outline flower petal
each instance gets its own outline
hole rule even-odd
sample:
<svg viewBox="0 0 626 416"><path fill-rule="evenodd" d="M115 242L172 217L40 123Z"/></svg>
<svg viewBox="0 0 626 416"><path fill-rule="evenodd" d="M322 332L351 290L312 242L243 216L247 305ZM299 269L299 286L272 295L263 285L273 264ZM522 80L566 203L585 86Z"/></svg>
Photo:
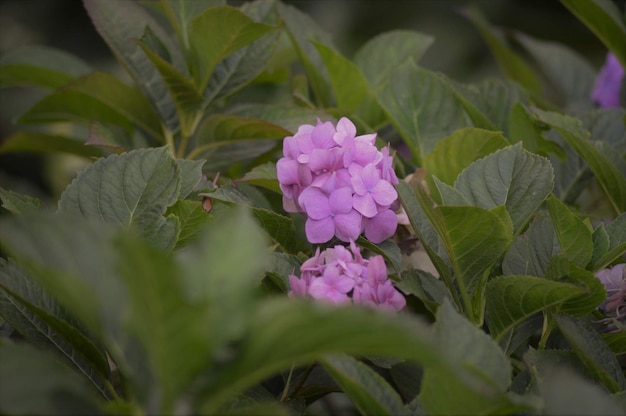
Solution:
<svg viewBox="0 0 626 416"><path fill-rule="evenodd" d="M375 216L378 212L378 208L372 196L368 192L364 195L354 195L353 200L353 205L354 209L367 218L371 218Z"/></svg>
<svg viewBox="0 0 626 416"><path fill-rule="evenodd" d="M397 191L395 189L390 183L383 180L380 180L374 187L371 193L373 198L378 205L385 206L390 206L398 197Z"/></svg>
<svg viewBox="0 0 626 416"><path fill-rule="evenodd" d="M354 210L352 210L348 213L344 214L336 214L334 218L335 230L335 234L341 241L348 242L352 240L356 240L359 236L361 232L361 220L362 218L360 214Z"/></svg>
<svg viewBox="0 0 626 416"><path fill-rule="evenodd" d="M330 217L331 213L328 198L319 188L311 187L307 187L300 195L298 199L298 203L309 217L316 220L319 220Z"/></svg>
<svg viewBox="0 0 626 416"><path fill-rule="evenodd" d="M364 219L365 223L365 235L367 239L374 243L379 243L391 237L395 233L397 226L397 217L393 211L388 209L380 212L374 217L369 219Z"/></svg>
<svg viewBox="0 0 626 416"><path fill-rule="evenodd" d="M332 218L328 218L320 220L316 220L309 218L305 224L305 231L307 238L311 243L316 244L324 243L330 240L334 236L335 230L335 224Z"/></svg>
<svg viewBox="0 0 626 416"><path fill-rule="evenodd" d="M344 187L335 190L330 194L329 201L330 211L336 214L339 213L348 213L353 207L353 200L352 189L348 187Z"/></svg>

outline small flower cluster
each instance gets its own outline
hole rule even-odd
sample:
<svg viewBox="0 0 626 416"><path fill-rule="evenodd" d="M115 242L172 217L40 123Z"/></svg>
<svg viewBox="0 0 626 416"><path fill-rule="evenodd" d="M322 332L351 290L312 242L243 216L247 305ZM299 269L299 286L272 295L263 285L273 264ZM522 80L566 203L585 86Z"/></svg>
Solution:
<svg viewBox="0 0 626 416"><path fill-rule="evenodd" d="M301 279L294 275L289 276L290 289L289 296L303 297L307 296L335 304L343 304L353 302L392 311L398 311L405 307L406 302L402 294L397 291L388 277L385 263L383 257L379 255L366 259L362 257L359 249L352 241L349 249L341 245L337 245L322 252L318 248L314 256L304 262L301 266Z"/></svg>
<svg viewBox="0 0 626 416"><path fill-rule="evenodd" d="M618 264L610 268L601 270L595 274L605 287L607 294L607 299L599 308L604 312L607 317L606 321L609 330L615 329L613 320L616 319L626 323L626 264Z"/></svg>
<svg viewBox="0 0 626 416"><path fill-rule="evenodd" d="M592 100L602 108L615 108L620 107L620 94L621 86L625 78L625 70L621 65L617 58L614 54L609 52L607 56L606 60L597 77L592 92Z"/></svg>
<svg viewBox="0 0 626 416"><path fill-rule="evenodd" d="M294 136L285 137L283 144L283 157L277 163L277 175L282 192L284 209L289 212L303 212L307 217L305 229L308 240L312 243L325 243L335 236L345 242L356 240L363 231L371 242L378 243L392 236L397 228L396 208L398 195L394 187L398 180L392 167L392 159L388 146L379 151L375 146L376 134L356 136L356 127L348 118L341 118L335 127L331 122L322 122L318 120L317 125L301 125Z"/></svg>

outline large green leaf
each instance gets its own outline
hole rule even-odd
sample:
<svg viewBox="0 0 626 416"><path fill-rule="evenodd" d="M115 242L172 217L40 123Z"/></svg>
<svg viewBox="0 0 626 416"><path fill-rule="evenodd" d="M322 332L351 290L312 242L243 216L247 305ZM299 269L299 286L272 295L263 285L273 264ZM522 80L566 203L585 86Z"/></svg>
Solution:
<svg viewBox="0 0 626 416"><path fill-rule="evenodd" d="M554 227L549 216L544 212L538 214L531 224L526 232L520 235L513 241L502 262L502 270L505 275L526 275L540 277L544 276L551 260L552 256L559 252L559 243L555 233Z"/></svg>
<svg viewBox="0 0 626 416"><path fill-rule="evenodd" d="M425 369L420 396L421 401L428 414L483 414L511 412L516 407L504 394L510 383L512 371L510 363L502 350L490 337L456 312L449 302L444 301L437 313L434 333L440 352L448 359L450 364L459 370L457 377L446 376L443 372L429 368ZM468 370L472 378L463 378L461 369Z"/></svg>
<svg viewBox="0 0 626 416"><path fill-rule="evenodd" d="M623 415L624 406L615 395L609 395L602 387L567 368L554 368L554 363L551 370L541 377L538 384L540 396L543 400L543 414L582 416L616 416Z"/></svg>
<svg viewBox="0 0 626 416"><path fill-rule="evenodd" d="M411 149L417 162L421 162L425 154L433 150L438 140L460 128L470 126L471 122L463 107L446 79L442 76L430 71L418 67L411 61L394 69L389 76L389 81L378 91L378 98L381 105L389 115L394 125Z"/></svg>
<svg viewBox="0 0 626 416"><path fill-rule="evenodd" d="M94 72L75 80L66 85L61 89L45 97L25 113L19 121L25 123L52 121L63 121L71 116L88 121L94 119L102 121L115 123L107 113L115 114L120 119L116 124L126 125L132 123L149 133L154 137L161 137L160 121L146 97L136 89L125 84L117 78L104 72ZM96 103L97 107L93 108L89 106L90 101Z"/></svg>
<svg viewBox="0 0 626 416"><path fill-rule="evenodd" d="M616 5L608 0L591 0L587 1L565 0L560 1L589 28L615 55L621 63L622 67L626 67L626 25L624 22L623 13L619 11Z"/></svg>
<svg viewBox="0 0 626 416"><path fill-rule="evenodd" d="M491 208L504 205L511 218L516 232L528 221L530 217L550 193L553 187L554 175L552 167L548 159L525 151L521 145L513 145L502 149L486 157L475 162L462 172L455 182L455 186L466 199L478 207Z"/></svg>
<svg viewBox="0 0 626 416"><path fill-rule="evenodd" d="M7 252L34 278L38 281L45 290L74 316L78 316L90 331L95 334L108 333L119 330L119 317L123 310L125 294L120 282L116 278L113 266L116 256L110 244L116 230L113 226L88 220L80 216L45 213L3 219L0 223L0 241Z"/></svg>
<svg viewBox="0 0 626 416"><path fill-rule="evenodd" d="M190 304L205 303L209 307L201 320L211 341L212 351L217 356L226 352L228 344L250 330L251 316L255 314L255 299L258 294L258 286L262 279L269 263L269 251L266 247L267 239L248 211L244 206L235 209L225 210L215 214L214 220L208 223L198 234L197 243L185 247L179 254L179 262L183 268L182 282Z"/></svg>
<svg viewBox="0 0 626 416"><path fill-rule="evenodd" d="M174 104L171 97L168 93L165 83L154 66L146 55L132 39L141 39L147 26L167 49L172 58L174 66L179 70L183 70L183 59L181 51L176 47L175 42L164 28L137 2L131 2L124 0L83 0L86 10L98 32L108 45L115 56L129 72L144 93L150 100L171 131L177 130L178 122Z"/></svg>
<svg viewBox="0 0 626 416"><path fill-rule="evenodd" d="M566 315L555 315L554 318L560 330L580 359L585 365L591 374L601 382L604 386L608 390L614 393L626 389L626 380L616 356L609 348L607 344L589 322Z"/></svg>
<svg viewBox="0 0 626 416"><path fill-rule="evenodd" d="M544 133L549 127L535 123L533 117L522 103L517 103L513 105L509 114L509 136L512 143L522 142L524 148L530 152L539 154L546 157L555 154L558 158L557 167L560 167L560 162L568 157L567 152L562 148L560 144L544 137ZM581 167L575 159L574 163L578 169L574 168L575 173L579 173L581 168L584 173L585 166ZM563 178L574 182L578 179L574 173L573 178L569 177ZM573 151L571 157L578 159ZM556 173L560 173L559 168Z"/></svg>
<svg viewBox="0 0 626 416"><path fill-rule="evenodd" d="M14 262L0 259L0 314L23 336L36 345L53 350L75 367L77 371L84 375L105 398L112 399L111 393L107 391L103 380L107 380L109 373L109 367L103 351L100 351L88 337L66 320L65 314L55 301L26 273Z"/></svg>
<svg viewBox="0 0 626 416"><path fill-rule="evenodd" d="M126 328L138 337L159 385L150 386L151 396L158 398L160 412L166 414L171 413L177 399L193 378L210 360L209 349L212 343L211 331L206 327L207 323L205 312L207 305L202 302L192 303L188 301L181 277L181 268L165 253L136 238L123 237L117 239L117 249L122 254L117 263L117 267L128 291L129 299L128 310L125 321Z"/></svg>
<svg viewBox="0 0 626 416"><path fill-rule="evenodd" d="M589 140L589 132L583 129L580 121L568 116L554 112L544 111L533 107L532 111L537 120L551 126L587 163L593 172L600 186L604 191L616 212L618 214L626 211L626 178L607 157L594 146L593 142Z"/></svg>
<svg viewBox="0 0 626 416"><path fill-rule="evenodd" d="M592 103L590 97L596 75L595 70L587 61L573 50L559 43L543 41L518 33L516 38L531 54L537 63L553 85L556 86L567 108L578 110L592 108Z"/></svg>
<svg viewBox="0 0 626 416"><path fill-rule="evenodd" d="M503 206L489 210L478 207L468 206L441 206L434 208L426 202L422 206L443 244L449 257L463 296L471 295L481 284L485 278L485 274L505 252L512 240L512 226ZM466 310L473 320L476 316L471 316L472 311ZM465 303L466 308L470 307L466 298Z"/></svg>
<svg viewBox="0 0 626 416"><path fill-rule="evenodd" d="M529 65L517 54L506 43L501 33L497 29L493 28L477 7L472 7L464 10L465 14L468 18L476 27L491 50L500 68L507 77L517 82L532 92L539 92L541 88L540 82Z"/></svg>
<svg viewBox="0 0 626 416"><path fill-rule="evenodd" d="M189 35L191 23L194 18L209 7L219 6L227 4L225 0L196 0L192 1L184 0L167 0L162 4L164 4L166 12L177 33L180 43L187 49L189 49Z"/></svg>
<svg viewBox="0 0 626 416"><path fill-rule="evenodd" d="M171 64L161 57L144 42L138 40L138 44L156 68L163 79L168 90L176 107L181 130L182 137L189 137L199 116L198 112L203 104L203 98L194 85L192 80L180 72Z"/></svg>
<svg viewBox="0 0 626 416"><path fill-rule="evenodd" d="M177 232L176 225L163 217L167 207L173 204L178 198L181 188L181 170L175 160L170 155L167 147L152 149L142 149L119 155L113 155L99 160L86 168L64 191L59 202L59 211L69 214L98 219L110 223L126 227L135 226L149 239L162 247L171 246L175 240Z"/></svg>
<svg viewBox="0 0 626 416"><path fill-rule="evenodd" d="M567 206L552 195L547 200L547 206L560 245L561 253L577 265L583 267L591 260L593 252L593 243L591 226L578 217L567 208Z"/></svg>
<svg viewBox="0 0 626 416"><path fill-rule="evenodd" d="M232 53L248 45L258 39L263 35L274 29L273 27L262 23L257 23L241 11L229 6L217 6L206 10L193 19L189 31L190 50L193 64L192 69L192 74L200 91L204 91L217 64Z"/></svg>
<svg viewBox="0 0 626 416"><path fill-rule="evenodd" d="M23 85L34 85L54 89L60 87L73 79L89 72L89 67L81 60L63 51L40 46L33 46L13 51L4 55L0 61L0 87Z"/></svg>
<svg viewBox="0 0 626 416"><path fill-rule="evenodd" d="M219 377L206 385L204 391L209 399L202 410L206 413L211 413L238 391L252 385L277 371L309 362L321 358L326 354L342 352L349 354L386 356L411 359L433 367L445 366L445 360L435 348L430 331L421 321L410 317L378 312L356 307L339 308L297 299L271 299L263 302L256 309L246 340L228 366L224 367Z"/></svg>
<svg viewBox="0 0 626 416"><path fill-rule="evenodd" d="M0 362L0 412L4 414L76 415L76 416L88 414L96 415L101 414L100 407L105 401L98 400L97 396L84 382L82 378L60 362L52 355L36 349L29 345L9 343L3 339L0 343L0 354L2 358Z"/></svg>
<svg viewBox="0 0 626 416"><path fill-rule="evenodd" d="M404 64L409 61L418 62L421 57L432 44L434 42L434 38L428 35L417 32L402 30L395 30L378 35L367 41L355 54L353 60L355 65L360 69L372 88L376 89L382 85L389 77L393 69Z"/></svg>
<svg viewBox="0 0 626 416"><path fill-rule="evenodd" d="M398 394L384 378L363 363L347 355L330 355L324 357L321 362L324 367L339 385L345 394L349 397L360 412L365 415L371 414L382 415L396 415L409 414L405 411L403 401Z"/></svg>
<svg viewBox="0 0 626 416"><path fill-rule="evenodd" d="M270 63L275 50L279 43L282 31L272 31L262 36L251 44L232 53L217 65L209 80L209 84L205 92L205 103L209 104L218 99L232 95L251 82L265 70ZM240 10L256 21L275 25L275 6L273 0L258 0L253 2L244 3Z"/></svg>
<svg viewBox="0 0 626 416"><path fill-rule="evenodd" d="M486 311L488 318L490 332L496 340L501 340L506 333L514 328L528 318L536 313L558 305L569 299L585 293L585 289L571 283L561 282L539 277L520 275L510 275L494 278L487 284L486 299Z"/></svg>
<svg viewBox="0 0 626 416"><path fill-rule="evenodd" d="M497 150L507 146L509 144L500 132L496 132L473 128L466 128L454 132L453 134L442 139L437 143L433 151L427 154L424 160L424 167L429 175L435 176L443 182L449 185L453 185L461 171L478 159L484 157Z"/></svg>
<svg viewBox="0 0 626 416"><path fill-rule="evenodd" d="M367 80L363 74L355 64L330 47L316 42L314 44L318 51L326 67L333 90L337 105L341 110L349 112L356 110L369 92L369 85Z"/></svg>
<svg viewBox="0 0 626 416"><path fill-rule="evenodd" d="M89 146L88 147L84 141L60 135L31 131L19 131L4 139L0 147L0 154L14 152L67 153L87 157L99 157L104 154L100 149Z"/></svg>

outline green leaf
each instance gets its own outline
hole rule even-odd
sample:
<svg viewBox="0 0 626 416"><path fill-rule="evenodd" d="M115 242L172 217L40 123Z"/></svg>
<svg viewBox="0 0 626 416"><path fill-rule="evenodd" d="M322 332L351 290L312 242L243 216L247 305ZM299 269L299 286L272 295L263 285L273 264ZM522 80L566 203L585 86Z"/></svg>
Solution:
<svg viewBox="0 0 626 416"><path fill-rule="evenodd" d="M256 297L259 293L258 286L262 279L269 263L269 253L265 236L245 207L238 207L234 209L220 211L198 234L197 243L188 246L179 253L178 259L183 269L183 282L188 301L192 304L204 303L209 307L200 319L206 329L204 333L210 336L212 350L204 354L213 353L217 356L226 352L227 345L250 330L252 316L256 313Z"/></svg>
<svg viewBox="0 0 626 416"><path fill-rule="evenodd" d="M0 392L0 412L4 414L27 414L70 415L101 414L99 407L103 404L104 400L98 400L96 394L87 387L81 377L61 363L52 355L24 344L19 345L8 343L3 339L0 343L0 354L3 358L0 362L0 378L2 385Z"/></svg>
<svg viewBox="0 0 626 416"><path fill-rule="evenodd" d="M40 46L30 46L13 51L4 55L0 61L0 87L31 85L41 86L46 88L55 89L78 77L87 73L91 69L83 61L65 52L51 48Z"/></svg>
<svg viewBox="0 0 626 416"><path fill-rule="evenodd" d="M2 207L16 215L20 215L33 213L41 211L44 205L42 201L36 198L30 196L17 193L0 187L0 199L2 202Z"/></svg>
<svg viewBox="0 0 626 416"><path fill-rule="evenodd" d="M553 256L546 272L546 278L575 284L585 289L585 293L568 300L557 308L558 312L570 314L582 317L594 312L599 305L606 300L606 292L604 287L598 278L593 273L578 266L559 253L558 255Z"/></svg>
<svg viewBox="0 0 626 416"><path fill-rule="evenodd" d="M341 388L346 395L350 398L361 414L394 415L409 414L405 410L402 400L396 391L387 383L383 377L361 362L347 355L329 355L322 358L322 364Z"/></svg>
<svg viewBox="0 0 626 416"><path fill-rule="evenodd" d="M14 263L0 258L0 313L12 327L34 345L50 349L64 359L89 381L92 385L104 398L112 399L111 393L106 389L105 385L110 373L108 363L103 351L99 350L89 338L62 317L63 311L36 282Z"/></svg>
<svg viewBox="0 0 626 416"><path fill-rule="evenodd" d="M99 157L103 155L101 150L90 146L86 146L86 143L80 140L60 135L30 131L19 131L8 137L4 140L0 146L0 154L7 153L16 152L67 153L87 157Z"/></svg>
<svg viewBox="0 0 626 416"><path fill-rule="evenodd" d="M45 290L74 316L79 316L81 320L92 333L99 334L110 331L119 330L119 321L125 299L124 291L113 269L116 255L113 250L111 242L116 229L110 225L87 220L81 216L43 213L7 218L0 221L0 241L7 253L11 254L16 260Z"/></svg>
<svg viewBox="0 0 626 416"><path fill-rule="evenodd" d="M292 106L248 104L237 107L232 110L232 114L240 117L261 119L281 127L289 132L289 136L296 132L301 124L314 124L318 117L324 122L331 118L320 110L315 110Z"/></svg>
<svg viewBox="0 0 626 416"><path fill-rule="evenodd" d="M389 314L356 307L339 308L298 299L286 299L276 298L263 301L255 311L245 343L231 362L216 379L206 386L203 392L210 398L202 411L209 414L237 392L255 384L275 372L322 358L325 354L342 352L348 354L389 356L414 360L430 366L438 367L446 364L433 345L431 333L421 321L407 316Z"/></svg>
<svg viewBox="0 0 626 416"><path fill-rule="evenodd" d="M292 134L289 131L275 124L256 118L242 117L234 115L220 114L215 114L206 118L199 127L196 133L197 147L190 153L189 158L194 158L200 155L209 156L221 147L239 144L252 149L248 152L243 153L255 156L258 155L254 147L253 142L257 141L261 144L266 145L268 139L275 140L281 139ZM216 158L209 158L207 164L207 168L212 168L212 163ZM242 159L232 159L227 162L232 163ZM265 151L267 146L262 146Z"/></svg>
<svg viewBox="0 0 626 416"><path fill-rule="evenodd" d="M176 162L180 170L181 182L181 187L178 195L178 199L183 199L188 197L194 190L202 180L202 169L206 161L200 160L176 159Z"/></svg>
<svg viewBox="0 0 626 416"><path fill-rule="evenodd" d="M243 193L236 188L228 187L220 187L214 192L203 195L222 201L251 207L253 214L259 222L261 226L271 238L282 246L284 250L292 253L298 251L294 240L295 228L292 218L277 213L271 210L262 208L257 206L253 206L253 202Z"/></svg>
<svg viewBox="0 0 626 416"><path fill-rule="evenodd" d="M580 359L593 376L601 382L607 390L614 393L626 389L626 380L620 366L619 362L606 343L594 329L589 322L566 315L555 315L554 319L563 335L567 340Z"/></svg>
<svg viewBox="0 0 626 416"><path fill-rule="evenodd" d="M490 332L496 340L500 341L506 333L536 313L561 304L565 301L579 295L586 293L584 289L572 283L561 282L539 277L520 275L509 275L495 278L488 282L486 294L486 312L488 316Z"/></svg>
<svg viewBox="0 0 626 416"><path fill-rule="evenodd" d="M584 222L568 209L568 207L552 195L547 200L547 206L561 249L561 253L575 264L582 267L586 266L591 259L593 252L593 243L591 226Z"/></svg>
<svg viewBox="0 0 626 416"><path fill-rule="evenodd" d="M142 149L119 155L113 155L99 160L86 168L65 190L61 196L59 207L60 212L96 219L125 227L137 227L145 237L162 247L171 246L175 241L177 232L176 225L166 220L163 216L167 207L173 204L177 199L181 190L181 170L176 162L170 155L167 147L152 149Z"/></svg>
<svg viewBox="0 0 626 416"><path fill-rule="evenodd" d="M372 88L377 89L388 79L393 69L410 61L417 63L434 41L434 38L428 35L417 32L402 30L396 30L377 35L361 46L354 56L353 60L355 65L360 69Z"/></svg>
<svg viewBox="0 0 626 416"><path fill-rule="evenodd" d="M424 167L428 174L435 176L440 180L449 185L453 185L461 171L478 159L486 156L508 145L508 143L500 132L496 132L473 128L466 128L455 131L453 134L442 139L438 142L432 152L428 153L424 159Z"/></svg>
<svg viewBox="0 0 626 416"><path fill-rule="evenodd" d="M125 84L114 76L101 72L94 72L75 80L66 85L61 89L45 97L18 119L22 123L32 123L64 120L69 117L81 119L88 121L92 119L119 124L123 126L132 123L148 132L154 137L161 138L160 121L147 99L137 90Z"/></svg>
<svg viewBox="0 0 626 416"><path fill-rule="evenodd" d="M390 240L386 240L378 244L373 243L361 236L357 239L357 243L360 247L364 248L384 257L385 261L395 269L396 273L400 273L402 266L402 254L398 245L394 242Z"/></svg>
<svg viewBox="0 0 626 416"><path fill-rule="evenodd" d="M443 303L444 298L451 297L443 281L435 277L429 273L423 270L410 270L402 272L401 279L396 285L403 293L414 295L423 302L430 312L434 315L439 305Z"/></svg>
<svg viewBox="0 0 626 416"><path fill-rule="evenodd" d="M543 414L553 414L589 416L618 416L623 414L623 407L616 399L595 383L588 380L566 368L554 368L541 378L539 384L539 392L543 401Z"/></svg>
<svg viewBox="0 0 626 416"><path fill-rule="evenodd" d="M475 162L462 172L456 180L455 186L463 196L475 205L487 209L504 205L511 218L515 232L519 231L522 227L550 193L553 187L554 175L552 167L548 159L525 151L520 145L513 145L502 149L486 157Z"/></svg>
<svg viewBox="0 0 626 416"><path fill-rule="evenodd" d="M143 41L136 41L156 68L163 79L168 90L176 107L182 135L186 138L190 136L197 118L199 117L198 113L203 103L203 98L194 85L192 80L180 72L171 64L161 57L154 51Z"/></svg>
<svg viewBox="0 0 626 416"><path fill-rule="evenodd" d="M164 2L170 21L175 29L181 45L184 45L185 49L189 49L189 35L191 23L193 19L208 8L211 7L225 5L226 1L224 0L196 0L192 1L182 0L168 0Z"/></svg>
<svg viewBox="0 0 626 416"><path fill-rule="evenodd" d="M270 162L254 167L245 174L239 181L262 187L278 193L281 193L277 177L276 166L275 162Z"/></svg>
<svg viewBox="0 0 626 416"><path fill-rule="evenodd" d="M171 97L168 93L165 83L154 66L146 55L133 40L141 38L147 26L165 46L172 57L174 65L180 71L183 67L183 62L182 54L176 46L166 30L138 3L124 0L83 0L86 10L98 32L108 45L115 56L138 84L141 90L154 106L171 131L177 131L178 123L174 104Z"/></svg>
<svg viewBox="0 0 626 416"><path fill-rule="evenodd" d="M601 252L602 256L593 262L593 266L592 270L597 271L607 266L625 253L626 253L626 214L625 212L606 226L605 232L606 236L609 241L608 250ZM596 234L594 231L594 243L596 242L595 238ZM600 225L597 230L604 226ZM594 258L596 254L594 250Z"/></svg>
<svg viewBox="0 0 626 416"><path fill-rule="evenodd" d="M593 0L582 2L571 0L561 0L561 3L566 7L584 23L615 55L621 63L622 67L626 67L626 25L623 19L623 13L619 11L615 4L607 0Z"/></svg>
<svg viewBox="0 0 626 416"><path fill-rule="evenodd" d="M442 353L448 359L467 368L491 381L504 392L511 382L512 370L510 362L498 345L491 337L458 313L448 301L444 300L437 312L434 328L436 341Z"/></svg>
<svg viewBox="0 0 626 416"><path fill-rule="evenodd" d="M587 163L593 172L600 186L604 191L616 212L618 214L626 211L626 178L605 155L600 152L589 139L589 132L583 129L580 121L568 116L554 112L544 111L533 107L532 111L537 120L551 126Z"/></svg>
<svg viewBox="0 0 626 416"><path fill-rule="evenodd" d="M435 337L440 351L455 368L469 370L463 377L463 370L459 371L456 377L427 368L425 369L420 396L421 401L428 414L486 414L498 412L505 413L512 405L503 393L510 383L512 371L510 363L500 348L489 336L459 315L448 301L444 301L437 313L435 328Z"/></svg>
<svg viewBox="0 0 626 416"><path fill-rule="evenodd" d="M381 105L388 114L393 124L411 149L417 162L421 162L423 156L433 150L438 140L461 128L470 126L471 122L462 105L446 79L442 76L416 66L412 61L395 68L391 73L389 80L378 92L378 98Z"/></svg>
<svg viewBox="0 0 626 416"><path fill-rule="evenodd" d="M167 209L166 215L176 217L180 229L176 243L174 248L179 248L185 246L197 236L203 226L211 220L211 216L204 210L200 201L180 200Z"/></svg>
<svg viewBox="0 0 626 416"><path fill-rule="evenodd" d="M369 86L368 81L356 65L346 58L330 47L314 41L314 45L317 49L327 69L337 104L339 108L345 111L351 112L357 109L369 91Z"/></svg>
<svg viewBox="0 0 626 416"><path fill-rule="evenodd" d="M191 380L210 361L209 350L212 343L211 331L206 328L207 323L205 315L206 304L188 302L184 292L185 288L181 279L181 269L167 253L157 249L136 238L125 236L117 239L117 250L125 255L119 257L117 267L128 291L129 301L126 322L127 328L138 337L147 356L147 360L159 384L151 386L152 394L161 394L160 413L171 413L176 400L189 384Z"/></svg>
<svg viewBox="0 0 626 416"><path fill-rule="evenodd" d="M509 136L512 143L522 142L524 148L530 152L539 154L543 156L556 155L560 160L565 160L568 156L565 150L557 143L551 140L544 138L543 133L548 128L544 125L539 125L533 121L533 118L526 108L520 103L516 103L511 109L509 116ZM573 157L578 157L574 154Z"/></svg>
<svg viewBox="0 0 626 416"><path fill-rule="evenodd" d="M478 8L472 7L464 9L464 14L476 27L491 50L500 68L507 77L517 82L527 89L533 92L540 92L541 86L539 80L532 70L505 42L501 33L490 25Z"/></svg>
<svg viewBox="0 0 626 416"><path fill-rule="evenodd" d="M230 96L252 82L268 68L281 39L282 31L271 31L249 45L235 51L218 64L212 74L205 92L205 104L211 103L218 99ZM240 9L255 21L274 24L275 16L275 5L273 0L259 0L252 2L244 3Z"/></svg>
<svg viewBox="0 0 626 416"><path fill-rule="evenodd" d="M317 100L320 107L329 107L331 103L330 89L328 85L327 75L325 71L321 57L313 45L313 41L332 47L332 43L329 34L324 30L308 15L299 10L293 6L284 4L280 1L277 5L277 11L285 26L287 33L291 40L300 61L304 68L312 90Z"/></svg>
<svg viewBox="0 0 626 416"><path fill-rule="evenodd" d="M551 260L552 256L559 252L559 243L550 217L546 214L540 212L530 225L527 232L516 237L511 246L505 255L502 264L503 273L506 275L527 275L539 277L544 276Z"/></svg>
<svg viewBox="0 0 626 416"><path fill-rule="evenodd" d="M217 64L232 53L250 44L275 28L262 23L256 23L249 17L239 10L229 6L217 6L206 10L193 19L189 31L190 50L193 64L192 69L192 74L200 91L204 91Z"/></svg>
<svg viewBox="0 0 626 416"><path fill-rule="evenodd" d="M516 33L516 38L529 52L553 85L556 86L565 104L566 108L578 110L592 108L591 93L595 80L596 72L590 64L573 50L560 43L543 41L520 33Z"/></svg>
<svg viewBox="0 0 626 416"><path fill-rule="evenodd" d="M506 215L503 207L492 210L469 206L441 206L434 208L422 204L423 208L440 238L452 263L457 280L467 294L471 294L476 290L483 278L483 274L491 268L495 263L506 251L512 240L512 231L510 220L504 218L502 214Z"/></svg>

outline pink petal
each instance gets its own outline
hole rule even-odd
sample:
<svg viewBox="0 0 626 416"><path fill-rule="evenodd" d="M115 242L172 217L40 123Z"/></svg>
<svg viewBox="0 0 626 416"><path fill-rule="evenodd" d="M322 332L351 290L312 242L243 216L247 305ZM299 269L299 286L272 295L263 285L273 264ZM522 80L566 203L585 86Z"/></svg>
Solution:
<svg viewBox="0 0 626 416"><path fill-rule="evenodd" d="M353 195L353 206L355 210L356 210L365 217L370 218L374 217L378 212L378 208L373 197L368 192L364 195Z"/></svg>
<svg viewBox="0 0 626 416"><path fill-rule="evenodd" d="M385 206L390 206L398 198L397 192L393 186L389 183L385 181L380 180L372 190L372 196L378 205Z"/></svg>
<svg viewBox="0 0 626 416"><path fill-rule="evenodd" d="M347 187L343 187L335 190L330 194L329 201L330 210L334 213L348 213L353 207L353 202L352 189Z"/></svg>
<svg viewBox="0 0 626 416"><path fill-rule="evenodd" d="M311 134L311 138L313 143L316 148L328 149L335 145L333 138L335 132L335 128L331 122L326 122L318 124L312 131Z"/></svg>
<svg viewBox="0 0 626 416"><path fill-rule="evenodd" d="M365 166L362 171L361 176L363 182L365 186L368 190L372 190L380 180L380 173L374 164L370 163Z"/></svg>
<svg viewBox="0 0 626 416"><path fill-rule="evenodd" d="M332 239L335 232L335 224L332 218L328 218L320 220L316 220L308 218L305 224L305 231L307 238L311 243L316 244L324 243Z"/></svg>
<svg viewBox="0 0 626 416"><path fill-rule="evenodd" d="M370 219L364 219L365 223L365 235L367 239L374 243L379 243L391 237L395 233L397 226L397 217L393 211L388 209L380 212L374 217Z"/></svg>
<svg viewBox="0 0 626 416"><path fill-rule="evenodd" d="M351 138L355 137L356 133L356 128L354 124L346 117L342 117L337 124L336 130L337 132L334 137L336 143L341 145L345 137Z"/></svg>
<svg viewBox="0 0 626 416"><path fill-rule="evenodd" d="M319 188L312 187L308 187L299 195L298 202L309 218L320 220L329 217L331 214L328 198Z"/></svg>
<svg viewBox="0 0 626 416"><path fill-rule="evenodd" d="M334 218L335 229L335 233L338 238L344 242L348 242L352 240L356 240L359 236L361 232L361 220L362 218L360 214L354 210L352 210L348 213L344 214L336 214Z"/></svg>
<svg viewBox="0 0 626 416"><path fill-rule="evenodd" d="M282 158L277 161L276 167L277 173L277 178L280 183L287 185L298 184L299 182L299 163L295 160L287 158Z"/></svg>

